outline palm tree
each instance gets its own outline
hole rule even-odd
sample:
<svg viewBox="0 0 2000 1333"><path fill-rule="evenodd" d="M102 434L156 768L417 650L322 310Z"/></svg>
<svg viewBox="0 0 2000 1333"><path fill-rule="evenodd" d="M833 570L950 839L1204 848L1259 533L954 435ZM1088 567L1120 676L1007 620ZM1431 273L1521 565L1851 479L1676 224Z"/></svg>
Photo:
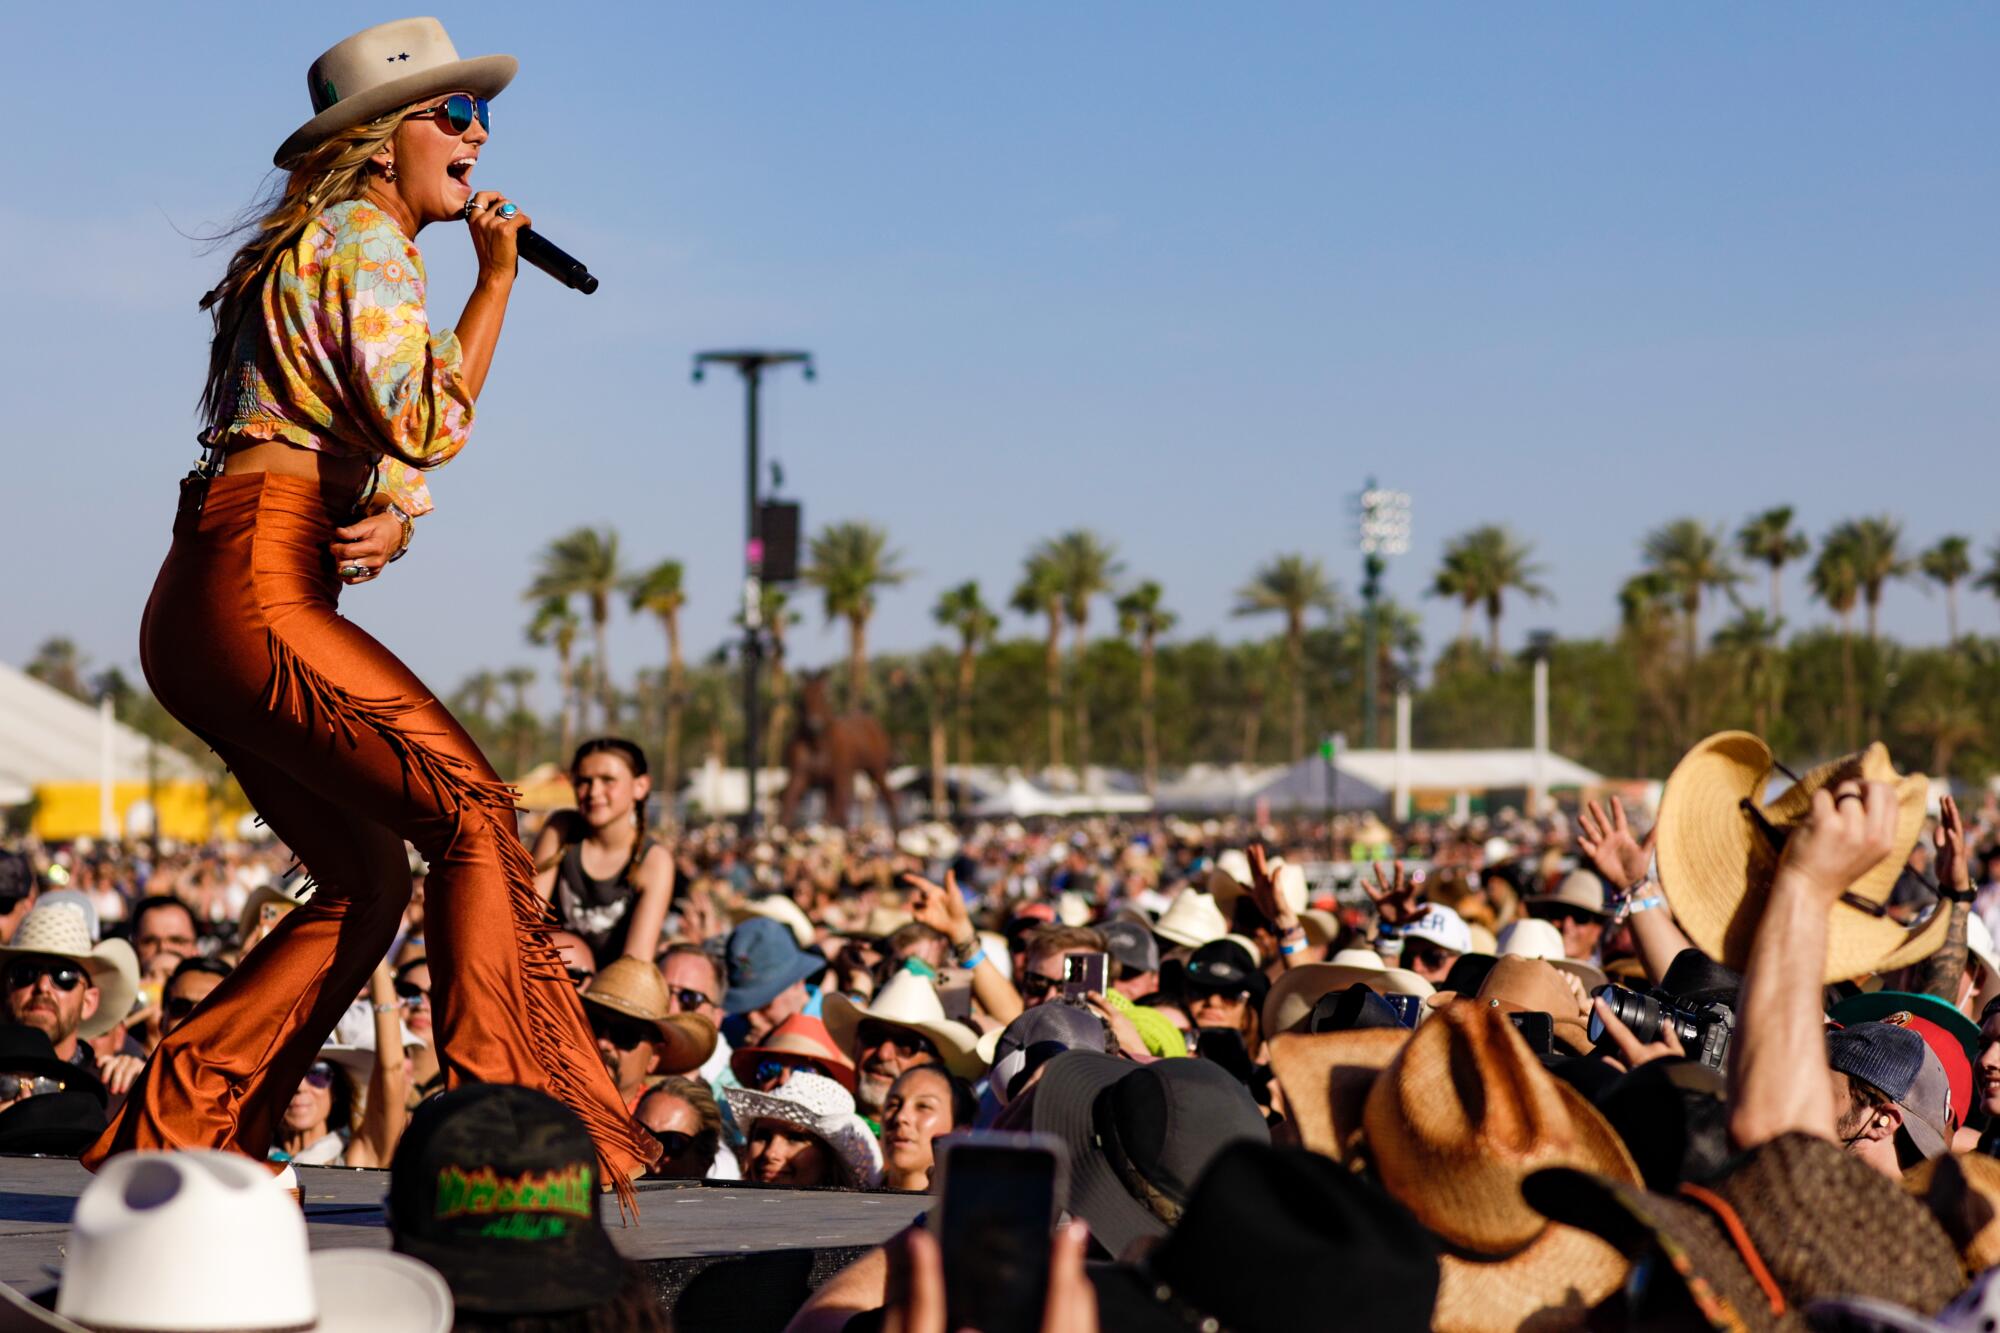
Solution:
<svg viewBox="0 0 2000 1333"><path fill-rule="evenodd" d="M552 541L542 554L540 569L526 594L531 601L556 596L582 596L589 610L594 638L594 667L605 727L612 726L616 708L615 688L612 684L606 638L611 599L620 587L623 575L619 562L619 541L615 530L580 527ZM579 706L579 726L585 721Z"/></svg>
<svg viewBox="0 0 2000 1333"><path fill-rule="evenodd" d="M1949 776L1952 762L1957 752L1966 745L1977 743L1985 734L1978 712L1962 698L1930 698L1917 703L1913 711L1903 718L1904 724L1913 732L1933 742L1930 764L1927 770L1933 781L1942 781Z"/></svg>
<svg viewBox="0 0 2000 1333"><path fill-rule="evenodd" d="M1839 540L1847 549L1847 559L1852 568L1866 611L1867 634L1872 643L1878 638L1878 612L1884 586L1889 579L1905 577L1913 566L1901 549L1901 524L1889 516L1876 516L1843 522L1827 540Z"/></svg>
<svg viewBox="0 0 2000 1333"><path fill-rule="evenodd" d="M2000 543L1996 543L1988 552L1989 567L1974 580L1974 586L1979 589L1993 593L1996 597L2000 597Z"/></svg>
<svg viewBox="0 0 2000 1333"><path fill-rule="evenodd" d="M1969 538L1959 535L1947 535L1918 557L1918 567L1925 576L1945 589L1948 631L1948 643L1955 643L1959 640L1956 585L1972 573Z"/></svg>
<svg viewBox="0 0 2000 1333"><path fill-rule="evenodd" d="M625 581L629 608L635 613L649 613L659 618L667 643L667 672L665 682L665 721L659 788L670 808L679 788L679 767L684 706L684 658L681 638L680 615L686 604L683 564L670 558Z"/></svg>
<svg viewBox="0 0 2000 1333"><path fill-rule="evenodd" d="M1010 596L1009 607L1023 615L1046 617L1045 660L1045 691L1048 712L1049 768L1059 768L1063 761L1063 736L1061 638L1064 621L1062 591L1056 571L1037 548L1026 558L1021 579Z"/></svg>
<svg viewBox="0 0 2000 1333"><path fill-rule="evenodd" d="M1063 611L1071 626L1070 668L1076 761L1079 779L1089 762L1089 720L1086 689L1082 677L1087 625L1091 601L1100 595L1110 593L1114 577L1123 570L1115 555L1115 548L1087 529L1069 530L1042 545L1042 554L1054 570L1061 591Z"/></svg>
<svg viewBox="0 0 2000 1333"><path fill-rule="evenodd" d="M465 677L454 697L454 712L461 709L471 712L483 723L491 724L491 712L498 699L500 680L493 672L481 670Z"/></svg>
<svg viewBox="0 0 2000 1333"><path fill-rule="evenodd" d="M1290 730L1288 759L1295 760L1305 753L1305 723L1303 653L1306 614L1315 608L1330 614L1336 609L1336 590L1320 562L1298 554L1284 554L1259 567L1250 582L1238 590L1234 615L1251 615L1275 612L1284 615L1288 687L1290 694Z"/></svg>
<svg viewBox="0 0 2000 1333"><path fill-rule="evenodd" d="M768 689L772 700L768 725L765 729L765 766L775 768L781 766L790 726L791 700L788 684L787 659L788 632L801 618L789 606L789 596L783 586L765 582L761 587L761 621L769 638L768 667ZM742 618L740 612L735 619L739 626Z"/></svg>
<svg viewBox="0 0 2000 1333"><path fill-rule="evenodd" d="M1794 511L1793 506L1777 506L1754 515L1739 528L1735 538L1739 552L1748 561L1768 565L1770 580L1770 621L1775 624L1781 621L1781 570L1787 563L1805 556L1811 547L1807 536L1793 527Z"/></svg>
<svg viewBox="0 0 2000 1333"><path fill-rule="evenodd" d="M1671 740L1687 735L1687 719L1679 715L1692 701L1672 691L1664 667L1673 646L1676 599L1664 576L1654 571L1643 571L1628 578L1619 590L1620 618L1619 646L1628 660L1633 663L1644 705L1634 732L1633 772L1649 772L1654 739L1662 733Z"/></svg>
<svg viewBox="0 0 2000 1333"><path fill-rule="evenodd" d="M42 642L25 669L26 674L80 700L89 695L84 682L84 669L87 659L74 641L65 637L55 637Z"/></svg>
<svg viewBox="0 0 2000 1333"><path fill-rule="evenodd" d="M553 646L558 656L558 713L559 753L565 762L571 752L575 733L572 728L574 680L573 651L580 624L565 595L543 598L537 606L527 629L527 640L534 646ZM581 700L575 700L574 712L581 714Z"/></svg>
<svg viewBox="0 0 2000 1333"><path fill-rule="evenodd" d="M810 541L810 565L801 573L804 581L820 590L827 622L843 617L848 623L850 638L849 667L850 706L859 709L863 704L867 680L866 627L875 609L877 590L905 582L909 572L899 567L900 554L890 551L884 529L860 520L825 525Z"/></svg>
<svg viewBox="0 0 2000 1333"><path fill-rule="evenodd" d="M1851 750L1858 745L1859 721L1852 642L1852 614L1860 593L1860 582L1853 556L1851 535L1836 527L1822 542L1819 553L1809 572L1809 585L1813 594L1839 617L1842 643L1841 660L1847 747Z"/></svg>
<svg viewBox="0 0 2000 1333"><path fill-rule="evenodd" d="M531 667L516 664L505 669L499 675L500 683L510 692L511 698L507 716L502 721L502 726L512 740L514 750L513 767L517 776L526 772L538 725L527 705L526 691L536 680L537 672Z"/></svg>
<svg viewBox="0 0 2000 1333"><path fill-rule="evenodd" d="M1768 735L1770 721L1779 712L1782 687L1782 657L1779 648L1782 624L1760 609L1745 608L1737 617L1720 628L1713 637L1714 648L1732 657L1736 664L1742 693L1752 701L1753 729L1758 735Z"/></svg>
<svg viewBox="0 0 2000 1333"><path fill-rule="evenodd" d="M1157 788L1158 756L1155 710L1155 660L1157 639L1172 630L1177 620L1175 613L1162 607L1162 587L1154 581L1146 579L1118 598L1116 607L1121 635L1137 640L1140 657L1140 711L1143 775L1147 794L1153 794Z"/></svg>
<svg viewBox="0 0 2000 1333"><path fill-rule="evenodd" d="M1427 595L1453 599L1460 603L1461 621L1456 641L1473 641L1473 619L1483 595L1474 576L1474 563L1464 551L1447 547Z"/></svg>
<svg viewBox="0 0 2000 1333"><path fill-rule="evenodd" d="M998 629L999 618L983 601L978 583L975 579L949 589L941 594L932 612L936 624L956 633L959 639L955 698L957 763L962 767L972 762L970 719L977 653Z"/></svg>
<svg viewBox="0 0 2000 1333"><path fill-rule="evenodd" d="M1720 527L1713 531L1694 518L1681 518L1657 528L1644 539L1643 552L1647 566L1661 577L1678 601L1682 612L1686 664L1691 674L1699 653L1699 615L1704 594L1710 590L1729 590L1742 578L1729 561Z"/></svg>
<svg viewBox="0 0 2000 1333"><path fill-rule="evenodd" d="M1433 595L1456 596L1466 610L1468 629L1470 607L1483 604L1489 625L1489 657L1496 669L1501 662L1500 627L1505 595L1512 590L1537 601L1549 598L1548 590L1536 581L1542 569L1531 561L1532 546L1515 538L1503 525L1484 525L1453 538L1444 548L1441 567L1432 589Z"/></svg>

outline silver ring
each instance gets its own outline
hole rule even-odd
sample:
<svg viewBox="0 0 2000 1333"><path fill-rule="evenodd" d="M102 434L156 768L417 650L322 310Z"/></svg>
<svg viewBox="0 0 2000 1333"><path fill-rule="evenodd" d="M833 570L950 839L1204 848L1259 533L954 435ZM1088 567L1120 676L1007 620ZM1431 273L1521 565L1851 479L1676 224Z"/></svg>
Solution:
<svg viewBox="0 0 2000 1333"><path fill-rule="evenodd" d="M518 207L511 202L502 202L495 211L499 217L506 218L512 218L519 213Z"/></svg>

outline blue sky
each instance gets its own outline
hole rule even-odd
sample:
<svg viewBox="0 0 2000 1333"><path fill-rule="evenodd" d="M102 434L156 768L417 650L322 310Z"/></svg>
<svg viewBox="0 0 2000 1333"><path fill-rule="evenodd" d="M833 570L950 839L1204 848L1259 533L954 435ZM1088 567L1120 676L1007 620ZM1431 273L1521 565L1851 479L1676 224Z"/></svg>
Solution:
<svg viewBox="0 0 2000 1333"><path fill-rule="evenodd" d="M512 194L604 280L589 299L524 275L469 450L433 479L438 502L409 559L343 605L443 691L471 669L531 660L520 592L545 541L585 522L615 525L632 562L686 561L693 649L719 642L738 593L741 528L740 394L732 381L688 382L693 351L752 342L812 348L820 381L778 380L766 437L810 523L864 517L885 525L916 577L884 596L871 642L889 650L929 643L936 592L971 576L1002 601L1034 540L1082 524L1115 540L1131 576L1158 578L1186 633L1268 631L1229 616L1231 593L1270 554L1304 549L1356 585L1346 496L1370 473L1415 495L1415 541L1388 586L1415 599L1450 534L1502 520L1534 542L1556 601L1510 612L1509 630L1606 631L1645 530L1684 513L1734 525L1756 507L1791 501L1811 533L1863 511L1897 514L1915 544L1955 531L1993 544L2000 367L1996 83L2000 11L1977 5L1540 6L1130 3L526 5L438 6L462 53L517 53L523 73L499 101L479 181ZM304 68L324 46L391 13L358 5L116 5L85 26L59 6L10 13L0 85L11 134L0 293L10 572L0 658L20 663L46 635L68 633L100 664L135 665L137 624L189 456L206 327L193 306L223 261L186 238L229 218L257 193L271 149L307 115ZM461 232L425 231L435 322L454 319L472 271ZM1907 586L1890 593L1883 624L1905 638L1942 637L1942 601ZM660 660L657 627L621 616L611 644L615 670ZM798 638L803 659L834 659L845 640L812 610ZM2000 630L2000 602L1967 593L1967 627ZM1456 628L1455 608L1424 602L1433 649ZM1794 623L1816 619L1795 576L1787 590Z"/></svg>

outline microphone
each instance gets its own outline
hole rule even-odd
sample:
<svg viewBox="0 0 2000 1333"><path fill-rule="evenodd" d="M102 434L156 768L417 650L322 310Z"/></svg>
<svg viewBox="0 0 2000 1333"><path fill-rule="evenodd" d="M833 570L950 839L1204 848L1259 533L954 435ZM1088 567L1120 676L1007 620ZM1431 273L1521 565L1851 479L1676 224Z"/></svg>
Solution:
<svg viewBox="0 0 2000 1333"><path fill-rule="evenodd" d="M523 228L516 234L519 258L537 267L564 285L587 294L595 293L600 281L592 275L584 264L529 228ZM478 206L468 199L462 214L469 219Z"/></svg>

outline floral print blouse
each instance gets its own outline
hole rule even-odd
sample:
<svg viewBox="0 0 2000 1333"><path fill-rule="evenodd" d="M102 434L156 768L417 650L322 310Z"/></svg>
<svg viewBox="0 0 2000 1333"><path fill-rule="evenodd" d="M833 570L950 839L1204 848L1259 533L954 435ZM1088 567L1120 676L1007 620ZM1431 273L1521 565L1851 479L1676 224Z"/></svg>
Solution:
<svg viewBox="0 0 2000 1333"><path fill-rule="evenodd" d="M426 277L420 252L381 209L364 199L331 205L309 223L295 244L280 256L261 291L262 327L247 320L237 343L238 375L234 407L223 437L278 441L334 455L378 457L373 509L391 501L413 518L434 508L422 470L438 467L458 453L469 437L475 406L461 379L461 348L454 332L432 333L426 311Z"/></svg>

